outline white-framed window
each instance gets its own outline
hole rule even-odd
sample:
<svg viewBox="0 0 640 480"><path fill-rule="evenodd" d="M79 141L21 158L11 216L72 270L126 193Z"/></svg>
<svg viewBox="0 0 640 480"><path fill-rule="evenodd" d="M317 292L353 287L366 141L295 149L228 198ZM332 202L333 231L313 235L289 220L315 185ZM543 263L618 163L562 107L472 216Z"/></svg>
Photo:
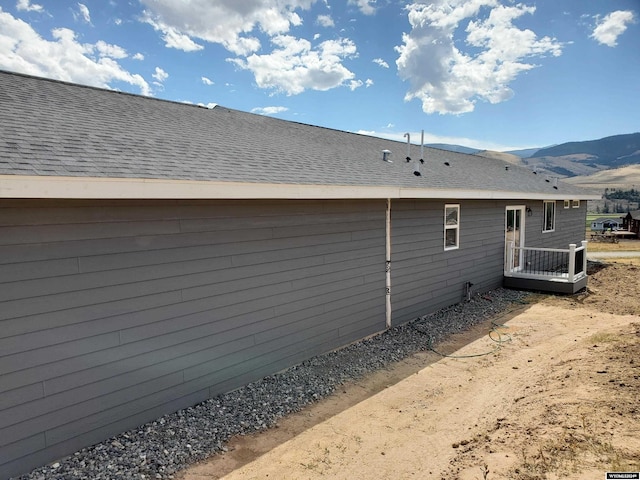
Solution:
<svg viewBox="0 0 640 480"><path fill-rule="evenodd" d="M448 250L459 249L459 234L460 212L460 204L445 204L444 221L444 249Z"/></svg>
<svg viewBox="0 0 640 480"><path fill-rule="evenodd" d="M564 209L569 209L570 207L570 200L564 200Z"/></svg>
<svg viewBox="0 0 640 480"><path fill-rule="evenodd" d="M580 200L572 200L572 208L580 208Z"/></svg>
<svg viewBox="0 0 640 480"><path fill-rule="evenodd" d="M555 209L556 201L544 201L543 216L544 219L543 232L553 232L555 229Z"/></svg>

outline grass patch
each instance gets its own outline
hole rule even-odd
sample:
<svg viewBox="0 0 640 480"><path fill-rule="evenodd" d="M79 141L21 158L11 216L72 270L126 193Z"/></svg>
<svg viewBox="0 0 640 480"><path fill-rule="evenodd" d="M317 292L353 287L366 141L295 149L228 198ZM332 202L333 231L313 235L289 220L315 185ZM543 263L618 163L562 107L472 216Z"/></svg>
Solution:
<svg viewBox="0 0 640 480"><path fill-rule="evenodd" d="M596 344L609 343L615 342L620 340L620 336L616 334L606 333L597 333L588 338L588 342Z"/></svg>
<svg viewBox="0 0 640 480"><path fill-rule="evenodd" d="M614 243L593 241L589 241L587 248L588 251L593 252L605 252L628 251L636 251L640 252L640 240L620 239L618 243ZM590 238L589 234L586 238Z"/></svg>

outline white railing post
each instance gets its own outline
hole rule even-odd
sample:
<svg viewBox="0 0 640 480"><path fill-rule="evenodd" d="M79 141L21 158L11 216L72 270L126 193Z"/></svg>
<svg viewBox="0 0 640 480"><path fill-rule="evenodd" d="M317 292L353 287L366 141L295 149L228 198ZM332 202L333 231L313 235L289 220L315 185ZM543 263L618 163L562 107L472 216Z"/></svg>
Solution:
<svg viewBox="0 0 640 480"><path fill-rule="evenodd" d="M509 275L510 276L513 270L513 268L514 242L510 241L508 243L507 241L506 263L506 271Z"/></svg>
<svg viewBox="0 0 640 480"><path fill-rule="evenodd" d="M568 280L569 284L574 282L575 268L575 256L576 244L570 244L569 247L569 257L568 276Z"/></svg>
<svg viewBox="0 0 640 480"><path fill-rule="evenodd" d="M581 244L584 250L583 251L583 269L582 271L585 276L587 275L587 247L588 241L584 240L581 243Z"/></svg>

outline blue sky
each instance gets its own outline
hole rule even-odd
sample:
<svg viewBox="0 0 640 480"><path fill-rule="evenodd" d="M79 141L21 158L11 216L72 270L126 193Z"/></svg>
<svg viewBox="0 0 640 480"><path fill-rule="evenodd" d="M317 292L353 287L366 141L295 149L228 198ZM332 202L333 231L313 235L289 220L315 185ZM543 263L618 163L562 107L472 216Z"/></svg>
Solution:
<svg viewBox="0 0 640 480"><path fill-rule="evenodd" d="M421 129L425 131L425 143L443 142L496 150L537 147L640 131L640 0L545 0L516 2L507 0L440 0L418 3L385 0L84 0L78 3L60 0L0 0L0 69L19 72L183 102L228 107L305 123L402 140L408 131L414 144L419 142Z"/></svg>

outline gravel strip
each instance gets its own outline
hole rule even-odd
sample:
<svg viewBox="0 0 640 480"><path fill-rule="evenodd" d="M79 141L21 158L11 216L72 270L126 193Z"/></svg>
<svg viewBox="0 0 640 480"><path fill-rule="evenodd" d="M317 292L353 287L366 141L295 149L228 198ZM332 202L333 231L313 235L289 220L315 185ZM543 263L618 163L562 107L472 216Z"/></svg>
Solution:
<svg viewBox="0 0 640 480"><path fill-rule="evenodd" d="M281 418L333 393L341 384L361 378L367 374L388 366L417 352L429 349L430 341L437 344L451 334L462 331L483 321L514 309L528 297L528 293L499 288L484 294L475 296L469 301L452 306L332 352L312 358L300 364L189 408L165 416L40 468L18 478L22 480L67 479L172 479L176 472L217 452L226 451L225 442L235 435L243 435L269 428Z"/></svg>

